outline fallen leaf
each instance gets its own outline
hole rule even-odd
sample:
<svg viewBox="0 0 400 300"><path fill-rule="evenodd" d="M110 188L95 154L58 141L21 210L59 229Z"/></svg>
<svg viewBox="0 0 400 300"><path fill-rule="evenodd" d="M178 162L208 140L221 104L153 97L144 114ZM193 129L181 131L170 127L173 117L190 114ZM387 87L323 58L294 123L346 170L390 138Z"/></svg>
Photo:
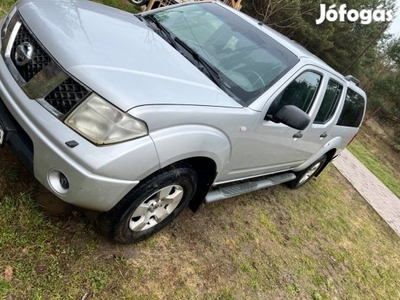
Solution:
<svg viewBox="0 0 400 300"><path fill-rule="evenodd" d="M7 281L11 281L13 277L13 268L10 266L6 266L4 273L4 277Z"/></svg>

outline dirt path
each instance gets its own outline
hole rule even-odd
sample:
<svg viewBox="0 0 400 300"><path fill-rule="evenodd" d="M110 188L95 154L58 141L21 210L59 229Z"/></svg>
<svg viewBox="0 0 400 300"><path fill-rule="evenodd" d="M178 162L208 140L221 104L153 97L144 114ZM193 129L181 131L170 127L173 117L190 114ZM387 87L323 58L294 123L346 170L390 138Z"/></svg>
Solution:
<svg viewBox="0 0 400 300"><path fill-rule="evenodd" d="M373 174L355 157L347 150L344 150L339 158L334 161L333 163L336 167L365 199L391 227L400 237L400 199L392 192Z"/></svg>

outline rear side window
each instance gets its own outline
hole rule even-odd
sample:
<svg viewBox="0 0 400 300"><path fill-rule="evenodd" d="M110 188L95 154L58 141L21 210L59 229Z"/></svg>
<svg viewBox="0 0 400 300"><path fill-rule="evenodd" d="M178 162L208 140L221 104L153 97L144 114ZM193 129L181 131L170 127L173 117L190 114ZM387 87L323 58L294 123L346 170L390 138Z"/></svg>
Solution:
<svg viewBox="0 0 400 300"><path fill-rule="evenodd" d="M330 79L328 83L326 91L319 110L315 119L314 123L320 124L324 124L330 120L334 114L336 110L338 103L342 93L343 87L342 85L331 79Z"/></svg>
<svg viewBox="0 0 400 300"><path fill-rule="evenodd" d="M320 84L322 77L321 75L311 71L307 71L298 76L294 81L289 84L278 99L275 100L270 109L269 114L274 114L281 108L286 105L292 105L296 106L306 112L307 114L310 110L317 94Z"/></svg>
<svg viewBox="0 0 400 300"><path fill-rule="evenodd" d="M364 110L365 106L365 100L362 96L350 89L348 89L345 100L344 106L338 121L336 125L342 126L355 127L359 127L361 123Z"/></svg>

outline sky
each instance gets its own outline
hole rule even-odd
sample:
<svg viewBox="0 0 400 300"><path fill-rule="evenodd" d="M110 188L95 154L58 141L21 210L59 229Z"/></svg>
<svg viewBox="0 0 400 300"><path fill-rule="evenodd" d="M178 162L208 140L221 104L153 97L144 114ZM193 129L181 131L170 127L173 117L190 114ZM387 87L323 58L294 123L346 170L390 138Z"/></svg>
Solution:
<svg viewBox="0 0 400 300"><path fill-rule="evenodd" d="M396 0L397 11L394 15L394 19L390 27L389 28L389 32L395 35L395 37L400 37L400 0Z"/></svg>

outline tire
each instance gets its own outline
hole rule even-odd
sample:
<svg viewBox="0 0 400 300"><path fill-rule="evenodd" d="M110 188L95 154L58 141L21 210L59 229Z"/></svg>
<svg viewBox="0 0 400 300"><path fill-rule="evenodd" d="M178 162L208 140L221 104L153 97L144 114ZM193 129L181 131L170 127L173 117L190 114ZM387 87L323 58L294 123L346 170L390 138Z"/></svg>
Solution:
<svg viewBox="0 0 400 300"><path fill-rule="evenodd" d="M150 0L129 0L130 2L136 5L140 6L147 5L149 1Z"/></svg>
<svg viewBox="0 0 400 300"><path fill-rule="evenodd" d="M197 183L197 174L191 166L186 164L179 164L156 173L142 182L124 197L105 217L110 225L112 239L125 244L138 242L149 237L162 229L174 220L188 204L192 198L196 189Z"/></svg>
<svg viewBox="0 0 400 300"><path fill-rule="evenodd" d="M310 180L311 180L318 171L322 168L323 168L327 159L326 155L324 155L316 161L310 166L304 170L297 173L295 173L296 177L297 178L287 183L287 186L292 189L296 189L299 188L304 185Z"/></svg>

